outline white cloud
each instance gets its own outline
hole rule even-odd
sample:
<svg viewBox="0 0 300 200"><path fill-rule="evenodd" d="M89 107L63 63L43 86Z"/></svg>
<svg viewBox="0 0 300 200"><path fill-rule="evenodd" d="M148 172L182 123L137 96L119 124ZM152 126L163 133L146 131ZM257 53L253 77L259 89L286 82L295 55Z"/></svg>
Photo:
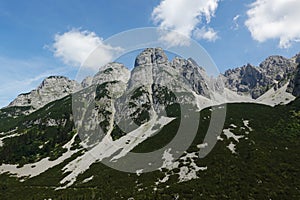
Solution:
<svg viewBox="0 0 300 200"><path fill-rule="evenodd" d="M252 4L251 3L250 8L247 13L248 17L247 21L245 23L251 33L252 37L259 42L263 42L269 39L279 39L279 48L287 48L291 46L292 42L296 42L300 40L300 28L299 24L300 14L299 10L300 6L300 0L257 0Z"/></svg>
<svg viewBox="0 0 300 200"><path fill-rule="evenodd" d="M169 32L165 31L162 39L172 45L186 45L187 43L186 39L183 40L184 36L188 38L191 37L192 33L196 28L200 24L209 24L212 16L213 17L216 10L218 6L218 0L162 0L158 6L153 9L152 16L152 20L163 30L168 30L176 32ZM180 34L184 35L178 38L179 33Z"/></svg>
<svg viewBox="0 0 300 200"><path fill-rule="evenodd" d="M62 58L63 62L69 65L73 65L78 66L82 65L84 67L96 69L112 61L113 56L116 52L120 52L122 49L118 47L113 47L107 44L104 44L103 39L97 36L94 32L86 31L82 31L75 29L71 30L62 34L56 34L54 40L53 49L55 57Z"/></svg>
<svg viewBox="0 0 300 200"><path fill-rule="evenodd" d="M240 17L240 15L236 15L233 19L234 26L231 28L234 30L238 30L239 29L239 25L238 21Z"/></svg>
<svg viewBox="0 0 300 200"><path fill-rule="evenodd" d="M193 32L193 36L198 39L204 39L210 41L214 41L219 38L218 37L216 30L215 32L214 29L205 27L200 28L202 29L196 28Z"/></svg>
<svg viewBox="0 0 300 200"><path fill-rule="evenodd" d="M160 30L160 36L159 40L167 45L172 46L188 46L190 43L190 38L176 31L164 30Z"/></svg>

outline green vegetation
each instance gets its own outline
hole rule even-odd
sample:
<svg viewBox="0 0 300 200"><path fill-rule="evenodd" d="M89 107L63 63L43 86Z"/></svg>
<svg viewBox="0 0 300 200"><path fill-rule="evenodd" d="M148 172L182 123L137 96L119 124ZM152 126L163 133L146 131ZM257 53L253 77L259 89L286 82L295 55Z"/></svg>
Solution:
<svg viewBox="0 0 300 200"><path fill-rule="evenodd" d="M50 103L43 108L27 116L23 115L13 120L12 123L7 123L0 131L13 130L17 127L19 127L12 133L17 135L16 136L3 139L4 145L0 149L0 163L15 164L19 164L20 168L24 164L36 162L46 157L50 157L50 160L54 160L61 156L66 150L62 147L74 136L74 124L71 118L71 97L65 97L64 99Z"/></svg>
<svg viewBox="0 0 300 200"><path fill-rule="evenodd" d="M113 129L111 133L111 136L113 140L116 140L120 138L125 135L126 135L126 131L125 133L117 124L114 124Z"/></svg>
<svg viewBox="0 0 300 200"><path fill-rule="evenodd" d="M9 131L13 129L17 126L19 119L24 115L23 113L32 109L32 107L8 107L0 110L0 133L1 131L5 132Z"/></svg>
<svg viewBox="0 0 300 200"><path fill-rule="evenodd" d="M224 128L229 128L232 123L238 127L231 130L237 135L246 136L238 143L231 138L227 139L225 135L221 135L224 140L217 143L213 150L205 158L194 160L198 166L207 166L207 170L197 172L199 179L178 183L178 174L171 175L167 182L156 186L154 182L163 177L166 170L137 175L118 171L110 168L101 163L95 163L85 172L79 176L75 184L64 190L55 190L60 184L60 180L67 174L62 174L61 168L80 154L75 155L61 164L34 178L21 182L6 174L0 175L0 200L13 199L19 200L44 199L62 200L72 199L127 199L131 197L135 199L175 199L178 195L180 199L300 199L300 147L300 98L288 105L272 107L247 103L231 104L227 105L227 116ZM69 119L71 111L70 98L68 97L62 100L50 104L40 110L28 116L21 116L1 130L9 130L14 128L16 123L19 128L18 130L28 137L23 143L15 138L10 139L16 142L15 147L29 144L30 148L25 150L26 154L22 150L14 151L15 162L21 162L20 157L24 156L31 161L37 158L31 155L37 155L36 146L51 138L60 146L70 139L73 134L73 124L68 120L65 126L37 127L32 123L37 119L46 120L50 118L57 119ZM180 124L180 117L161 129L159 133L148 139L133 150L137 152L148 152L162 147L170 141L175 136L177 128ZM187 152L193 152L198 151L197 145L203 142L210 120L211 113L208 108L199 113L200 121L197 135ZM254 130L247 134L242 120L249 120L249 126ZM231 141L236 145L236 155L232 153L227 147ZM51 152L59 156L59 148L50 145ZM116 125L114 137L118 138L118 134L123 134ZM170 113L174 112L178 116L178 111L175 107L170 109ZM94 175L92 180L86 183L81 182ZM178 173L179 169L177 168L172 171ZM181 161L180 166L185 165ZM0 156L4 156L2 151Z"/></svg>
<svg viewBox="0 0 300 200"><path fill-rule="evenodd" d="M96 90L96 95L95 99L96 101L100 100L100 99L105 97L111 99L112 97L110 93L109 86L113 84L115 84L118 82L116 81L112 81L110 82L106 82L100 85L97 85Z"/></svg>
<svg viewBox="0 0 300 200"><path fill-rule="evenodd" d="M130 114L130 118L134 121L135 124L139 126L149 121L150 119L150 114L149 112L151 108L151 103L149 93L146 89L145 86L142 86L133 91L133 92L130 98L129 107L132 108L136 108L135 112L134 112ZM143 96L146 95L146 99L142 99L146 102L139 103L141 97ZM137 105L133 102L136 102L141 105Z"/></svg>

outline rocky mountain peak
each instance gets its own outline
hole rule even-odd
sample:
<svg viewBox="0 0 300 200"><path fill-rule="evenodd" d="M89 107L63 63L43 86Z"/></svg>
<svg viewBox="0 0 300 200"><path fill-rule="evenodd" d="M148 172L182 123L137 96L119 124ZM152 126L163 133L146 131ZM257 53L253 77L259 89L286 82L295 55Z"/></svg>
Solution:
<svg viewBox="0 0 300 200"><path fill-rule="evenodd" d="M100 68L99 72L93 77L92 85L93 84L97 85L103 83L113 81L111 80L117 81L121 81L125 83L127 83L130 77L130 70L122 64L121 63L113 62L112 63L108 63L108 64Z"/></svg>
<svg viewBox="0 0 300 200"><path fill-rule="evenodd" d="M86 88L92 85L93 79L93 77L92 76L88 76L82 80L81 84L82 88Z"/></svg>
<svg viewBox="0 0 300 200"><path fill-rule="evenodd" d="M46 78L45 78L39 86L35 89L28 93L21 94L14 100L10 103L8 107L17 106L31 106L34 110L38 109L42 107L48 103L58 99L60 99L80 89L82 89L81 88L80 84L73 80L71 80L63 76L50 76Z"/></svg>
<svg viewBox="0 0 300 200"><path fill-rule="evenodd" d="M205 72L205 69L201 66L199 66L197 62L192 58L188 58L187 61L191 63L191 65L193 65L199 69L203 72Z"/></svg>
<svg viewBox="0 0 300 200"><path fill-rule="evenodd" d="M164 64L168 62L168 58L166 54L165 53L162 48L148 48L143 51L143 52L138 55L135 61L135 67L138 66L143 65L160 64Z"/></svg>
<svg viewBox="0 0 300 200"><path fill-rule="evenodd" d="M279 67L285 65L285 64L290 62L290 60L282 56L274 55L276 56L270 56L263 61L259 66L262 68L267 68L265 69L272 67Z"/></svg>
<svg viewBox="0 0 300 200"><path fill-rule="evenodd" d="M269 89L273 87L276 90L280 88L290 81L292 76L295 72L297 64L295 63L296 58L292 59L288 59L282 56L275 55L267 58L261 63L260 63L258 68L249 64L243 66L239 68L227 70L224 74L226 82L225 80L226 87L241 94L249 95L253 98L256 99L263 94Z"/></svg>
<svg viewBox="0 0 300 200"><path fill-rule="evenodd" d="M288 59L282 56L270 56L259 65L259 67L266 71L267 74L271 76L275 76L275 78L278 82L278 80L284 78L284 74L288 74L294 71L296 67L296 65L293 59ZM276 77L277 75L277 79Z"/></svg>
<svg viewBox="0 0 300 200"><path fill-rule="evenodd" d="M177 57L170 61L162 48L147 48L136 57L135 66L131 71L122 64L114 62L108 64L100 68L98 73L92 77L88 77L82 81L81 85L75 81L70 80L62 76L52 76L48 77L40 84L38 88L28 93L19 95L9 106L32 106L34 110L40 108L50 102L64 97L80 89L93 85L102 85L108 88L110 83L118 91L118 94L123 92L130 93L139 90L146 94L150 94L146 97L155 101L155 97L151 97L158 89L154 87L166 87L172 91L181 92L190 92L210 98L211 91L215 91L215 81L208 77L204 69L197 64L192 58L188 59ZM298 96L297 89L298 84L296 81L297 77L293 78L296 72L297 62L300 62L300 54L298 54L290 60L281 56L271 56L264 60L258 67L248 64L238 68L227 70L224 75L225 86L230 90L256 99L272 88L276 90L287 84L291 80L287 91Z"/></svg>
<svg viewBox="0 0 300 200"><path fill-rule="evenodd" d="M46 87L50 87L54 84L61 83L70 83L74 82L66 77L62 76L50 76L46 78L45 78L39 86L38 89L42 89Z"/></svg>
<svg viewBox="0 0 300 200"><path fill-rule="evenodd" d="M180 68L185 65L187 65L187 60L180 57L178 57L176 56L171 62L171 66L174 68Z"/></svg>

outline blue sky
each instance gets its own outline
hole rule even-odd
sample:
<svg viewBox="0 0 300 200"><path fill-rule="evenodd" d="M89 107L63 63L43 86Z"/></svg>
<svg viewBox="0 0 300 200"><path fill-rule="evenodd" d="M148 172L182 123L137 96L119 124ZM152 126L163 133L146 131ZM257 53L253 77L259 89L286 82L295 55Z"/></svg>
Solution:
<svg viewBox="0 0 300 200"><path fill-rule="evenodd" d="M209 0L210 5L204 5L202 0L186 0L187 4L192 1L199 2L198 6L204 9L193 10L199 17L184 21L179 20L187 18L190 7L180 6L180 0L173 0L174 5L170 5L170 0L137 0L83 1L70 1L48 0L43 1L33 0L24 1L8 0L0 0L0 67L1 71L0 79L1 83L0 94L0 107L5 106L20 93L29 91L38 86L42 79L50 75L64 75L72 79L76 76L79 67L78 60L74 60L67 47L63 46L70 44L61 41L72 35L67 33L75 32L84 36L90 36L96 44L102 44L102 41L117 33L135 28L156 26L163 28L174 29L194 39L207 50L221 72L227 69L241 66L248 63L257 65L269 55L280 55L291 57L300 51L300 32L293 18L299 19L299 16L293 8L299 8L299 1L291 0L286 5L282 6L282 0L269 0L264 3L259 0ZM171 11L175 12L179 17L173 18ZM188 28L183 26L189 23L193 24ZM179 7L172 8L178 2ZM264 11L269 9L268 15ZM248 13L252 8L252 14ZM104 46L107 51L108 46Z"/></svg>

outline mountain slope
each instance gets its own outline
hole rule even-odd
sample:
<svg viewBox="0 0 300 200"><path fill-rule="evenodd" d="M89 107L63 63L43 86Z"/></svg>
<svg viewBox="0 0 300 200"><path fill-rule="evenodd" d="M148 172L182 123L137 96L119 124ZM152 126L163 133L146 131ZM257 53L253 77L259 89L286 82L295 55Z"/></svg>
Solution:
<svg viewBox="0 0 300 200"><path fill-rule="evenodd" d="M77 91L81 88L80 84L75 81L69 80L68 78L61 76L51 76L45 79L44 79L37 89L31 91L31 92L18 95L18 97L11 102L8 106L9 107L32 107L31 111L25 112L27 114L42 107L51 102L62 98Z"/></svg>
<svg viewBox="0 0 300 200"><path fill-rule="evenodd" d="M46 198L59 199L75 198L88 199L114 199L134 197L136 199L171 199L178 195L180 199L198 197L209 199L219 198L226 199L246 198L259 199L263 198L282 199L288 198L297 199L300 195L298 175L300 167L299 148L299 112L300 102L297 98L291 105L272 107L253 104L229 104L226 122L223 133L213 151L205 159L200 159L195 156L199 149L205 147L202 143L209 121L210 112L207 108L200 113L201 119L199 131L192 145L187 152L181 159L167 162L168 164L159 171L138 175L116 171L100 163L95 163L85 172L79 176L74 185L66 190L53 190L60 185L61 178L66 176L61 170L73 157L40 175L20 183L4 174L0 176L1 199L42 199ZM152 150L152 143L158 144L167 142L172 137L172 131L178 121L174 121L168 125L154 138L150 138L135 149L136 152ZM166 152L164 159L169 159L168 152ZM199 171L194 171L196 166L200 167ZM20 191L15 195L14 190Z"/></svg>
<svg viewBox="0 0 300 200"><path fill-rule="evenodd" d="M45 105L35 111L31 110L24 115L24 111L32 109L31 103L26 107L11 106L0 110L0 199L161 199L279 199L297 199L300 195L298 175L300 159L299 144L300 101L288 91L298 91L298 69L296 65L297 59L285 59L281 57L270 57L258 67L247 66L227 72L223 77L228 88L224 88L216 79L208 78L204 69L200 67L191 59L175 58L170 62L161 48L150 48L145 50L137 57L134 68L131 72L121 63L111 63L101 68L96 75L83 81L84 88L71 95L67 92L60 93L64 97L51 102L43 101ZM199 155L211 147L205 138L212 121L213 113L227 108L226 121L221 131L212 135L217 143L206 157L200 159ZM135 167L129 172L122 172L109 167L118 166L127 166L132 161L127 155L131 153L145 153L155 151L159 152L153 161L146 156L142 161L134 160ZM171 146L164 150L160 148L170 144L181 127L184 127L178 149ZM194 130L196 135L188 149L181 153L181 146ZM48 95L56 90L44 83L45 90ZM145 174L150 167L145 167L143 162L157 170ZM225 106L224 102L236 102ZM273 105L273 107L259 104Z"/></svg>

